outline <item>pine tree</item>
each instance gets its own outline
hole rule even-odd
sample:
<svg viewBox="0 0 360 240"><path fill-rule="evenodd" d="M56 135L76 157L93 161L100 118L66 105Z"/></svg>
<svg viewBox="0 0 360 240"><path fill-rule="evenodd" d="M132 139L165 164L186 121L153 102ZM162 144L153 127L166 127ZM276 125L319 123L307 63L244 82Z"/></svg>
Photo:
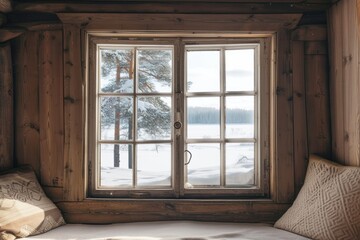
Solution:
<svg viewBox="0 0 360 240"><path fill-rule="evenodd" d="M134 90L135 73L137 76L137 92L154 92L157 84L171 86L172 73L171 70L171 52L167 50L156 50L150 49L146 50L124 49L103 49L101 52L101 78L106 80L106 85L102 87L101 92L124 93L132 93ZM170 107L159 97L137 97L138 111L137 127L153 138L160 136L168 136L170 133ZM130 97L104 97L101 101L101 128L114 124L114 140L127 139L132 139L133 118L133 99ZM114 149L114 167L120 167L120 149L119 144L115 144ZM129 144L128 168L132 168L132 150ZM121 136L121 130L126 126L128 131L122 131L126 134ZM137 75L134 69L135 63L137 66ZM135 50L137 57L137 62L135 59Z"/></svg>

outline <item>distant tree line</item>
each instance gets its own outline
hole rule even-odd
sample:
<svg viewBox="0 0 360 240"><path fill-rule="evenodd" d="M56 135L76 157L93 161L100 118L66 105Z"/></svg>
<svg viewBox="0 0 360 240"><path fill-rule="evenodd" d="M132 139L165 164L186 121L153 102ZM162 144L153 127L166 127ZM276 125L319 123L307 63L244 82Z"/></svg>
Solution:
<svg viewBox="0 0 360 240"><path fill-rule="evenodd" d="M216 124L220 123L220 111L214 108L202 107L191 107L189 108L188 109L188 123L191 124ZM254 113L252 110L236 109L227 109L226 112L226 123L242 124L253 123L254 121Z"/></svg>

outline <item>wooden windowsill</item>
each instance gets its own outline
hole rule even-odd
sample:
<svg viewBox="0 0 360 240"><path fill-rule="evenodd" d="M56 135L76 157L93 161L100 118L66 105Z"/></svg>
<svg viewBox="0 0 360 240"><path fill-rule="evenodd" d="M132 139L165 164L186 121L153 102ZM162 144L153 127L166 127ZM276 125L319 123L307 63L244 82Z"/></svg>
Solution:
<svg viewBox="0 0 360 240"><path fill-rule="evenodd" d="M58 207L62 210L65 220L69 223L93 223L102 224L120 222L153 221L184 220L207 221L246 222L259 222L274 223L290 206L290 204L277 204L270 200L266 199L209 200L191 199L164 199L160 200L142 199L95 199L88 199L80 202L61 202L57 203Z"/></svg>

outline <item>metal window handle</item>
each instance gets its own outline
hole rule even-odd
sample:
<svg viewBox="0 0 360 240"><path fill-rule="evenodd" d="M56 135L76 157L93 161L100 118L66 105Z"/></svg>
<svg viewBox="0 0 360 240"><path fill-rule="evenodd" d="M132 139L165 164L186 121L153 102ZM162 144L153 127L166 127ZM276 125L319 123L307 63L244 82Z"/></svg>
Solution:
<svg viewBox="0 0 360 240"><path fill-rule="evenodd" d="M178 121L177 120L174 124L174 128L176 129L180 129L182 127L182 123Z"/></svg>
<svg viewBox="0 0 360 240"><path fill-rule="evenodd" d="M191 161L192 157L192 153L188 150L184 150L184 152L186 152L190 154L189 160L183 165L188 165Z"/></svg>

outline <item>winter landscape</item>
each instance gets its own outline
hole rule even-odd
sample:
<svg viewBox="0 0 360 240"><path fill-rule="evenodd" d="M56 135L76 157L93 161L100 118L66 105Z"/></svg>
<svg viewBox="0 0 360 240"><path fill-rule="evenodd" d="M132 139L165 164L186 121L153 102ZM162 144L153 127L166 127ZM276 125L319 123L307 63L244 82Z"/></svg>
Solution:
<svg viewBox="0 0 360 240"><path fill-rule="evenodd" d="M171 144L139 144L137 148L137 176L138 186L170 186L171 182ZM192 154L192 158L186 169L188 175L187 184L188 187L199 185L210 185L219 186L220 182L220 145L212 143L210 144L188 144L187 148ZM254 183L254 143L226 143L226 182L229 186L234 185L248 185ZM129 150L128 145L120 145L120 167L114 167L113 162L114 145L106 144L102 144L101 149L101 186L108 187L117 187L121 188L132 187L132 180L133 170L128 168ZM194 124L188 126L188 131L192 131L194 135L200 136L205 133L208 134L210 129L216 132L217 126L215 125L206 126ZM239 125L233 124L228 127L236 132L241 131L251 132L254 126L250 125ZM208 131L203 131L204 127ZM188 154L184 157L189 158Z"/></svg>
<svg viewBox="0 0 360 240"><path fill-rule="evenodd" d="M107 188L133 188L133 178L136 178L136 187L170 187L172 172L172 146L170 142L172 133L172 65L173 53L171 47L139 47L126 46L114 48L106 47L101 48L100 61L99 103L101 116L100 120L99 153L100 159L99 170L100 186ZM233 138L254 139L254 111L255 95L239 96L226 96L224 100L226 104L225 111L221 113L220 96L196 96L197 92L212 91L220 91L220 53L217 49L209 51L187 51L187 91L195 93L192 97L186 97L187 115L187 139L220 139L220 115L224 113L226 117L225 138ZM190 152L193 158L184 168L186 179L184 184L188 188L199 186L220 186L220 143L199 143L184 144L187 151L183 156L188 160ZM254 185L254 143L250 142L240 143L226 143L224 151L226 160L225 169L226 186ZM226 73L228 86L237 91L252 91L254 87L254 49L240 49L238 50L226 50ZM139 143L135 145L135 157L133 146L126 144L119 144L101 143L101 140L150 140L150 143ZM168 143L151 143L152 140L169 140ZM134 121L137 129L134 134L134 125ZM136 92L135 100L133 93ZM242 84L238 84L241 79Z"/></svg>

